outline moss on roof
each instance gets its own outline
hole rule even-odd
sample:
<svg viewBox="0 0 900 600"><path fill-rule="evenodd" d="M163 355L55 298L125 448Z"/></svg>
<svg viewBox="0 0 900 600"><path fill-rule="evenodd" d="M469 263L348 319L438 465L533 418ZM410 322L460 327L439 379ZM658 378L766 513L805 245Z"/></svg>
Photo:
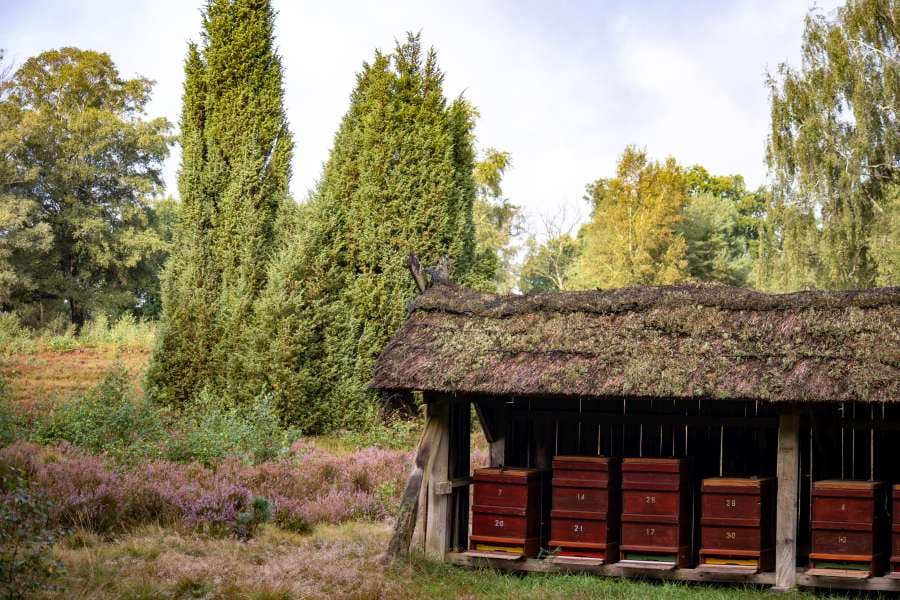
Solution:
<svg viewBox="0 0 900 600"><path fill-rule="evenodd" d="M841 292L809 292L775 295L718 285L641 286L614 290L504 296L480 293L458 286L439 283L412 300L409 319L384 349L375 367L373 386L380 389L483 393L503 395L554 395L600 397L660 397L789 401L892 401L900 399L900 287Z"/></svg>

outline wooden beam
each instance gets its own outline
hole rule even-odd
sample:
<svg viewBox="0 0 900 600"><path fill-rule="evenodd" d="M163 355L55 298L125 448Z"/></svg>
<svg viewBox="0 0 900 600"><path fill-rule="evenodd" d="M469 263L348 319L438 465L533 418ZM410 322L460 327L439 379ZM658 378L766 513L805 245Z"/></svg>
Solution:
<svg viewBox="0 0 900 600"><path fill-rule="evenodd" d="M486 567L506 571L545 573L579 573L610 577L624 577L631 576L648 579L716 583L731 583L741 585L755 585L770 586L775 582L776 574L772 572L765 572L750 574L708 571L698 568L676 569L664 571L636 571L623 568L617 563L607 564L579 564L572 562L555 562L551 559L524 559L514 560L474 556L467 553L448 553L447 562L458 566L482 568ZM798 586L816 588L900 592L900 581L886 577L872 577L860 580L815 577L807 574L805 569L796 569L795 574Z"/></svg>
<svg viewBox="0 0 900 600"><path fill-rule="evenodd" d="M436 395L426 406L429 420L434 422L437 430L435 434L434 458L428 475L427 512L425 539L425 554L433 559L443 560L450 546L452 533L452 512L451 508L452 496L441 494L437 484L448 480L450 476L450 398L445 395Z"/></svg>
<svg viewBox="0 0 900 600"><path fill-rule="evenodd" d="M779 424L778 419L774 417L694 415L661 414L645 413L630 413L624 415L620 413L575 412L563 411L515 409L509 412L513 415L519 417L548 419L563 422L580 422L588 424L665 425L685 425L697 427L704 426L721 426L741 428L777 428Z"/></svg>
<svg viewBox="0 0 900 600"><path fill-rule="evenodd" d="M797 572L798 491L799 487L799 415L795 412L787 412L780 415L779 420L777 458L777 480L778 484L775 553L776 563L775 590L784 591L792 589L796 586Z"/></svg>
<svg viewBox="0 0 900 600"><path fill-rule="evenodd" d="M417 520L418 508L421 488L426 475L430 471L434 458L434 447L438 439L439 429L436 422L428 419L425 429L418 445L412 470L400 502L393 533L384 557L385 561L391 561L398 557L408 553Z"/></svg>

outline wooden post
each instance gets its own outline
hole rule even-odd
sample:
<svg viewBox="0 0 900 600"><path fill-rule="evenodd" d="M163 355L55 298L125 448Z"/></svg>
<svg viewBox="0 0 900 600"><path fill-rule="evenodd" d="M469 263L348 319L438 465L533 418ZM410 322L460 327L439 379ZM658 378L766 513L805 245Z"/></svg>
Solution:
<svg viewBox="0 0 900 600"><path fill-rule="evenodd" d="M418 446L412 470L400 502L393 534L384 557L385 561L389 562L399 556L404 555L409 551L416 524L422 485L432 467L434 460L434 448L438 441L440 430L436 422L429 420Z"/></svg>
<svg viewBox="0 0 900 600"><path fill-rule="evenodd" d="M799 415L794 412L780 414L779 418L777 468L778 489L777 502L776 537L775 547L776 557L775 590L786 591L795 587L797 574L797 551L799 464Z"/></svg>
<svg viewBox="0 0 900 600"><path fill-rule="evenodd" d="M427 479L428 483L427 502L428 506L425 536L425 554L432 558L443 560L450 547L452 536L452 496L443 488L449 480L450 456L450 398L445 395L435 395L426 399L428 419L434 423L438 431L436 443L434 447L434 458Z"/></svg>

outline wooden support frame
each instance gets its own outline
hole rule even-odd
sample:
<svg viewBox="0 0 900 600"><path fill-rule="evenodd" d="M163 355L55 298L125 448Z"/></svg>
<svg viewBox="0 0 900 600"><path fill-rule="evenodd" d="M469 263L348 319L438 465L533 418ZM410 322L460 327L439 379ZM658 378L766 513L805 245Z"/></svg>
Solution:
<svg viewBox="0 0 900 600"><path fill-rule="evenodd" d="M434 456L430 471L427 475L427 502L425 536L425 552L427 556L442 561L449 550L451 539L451 510L452 496L441 493L441 483L449 480L450 454L450 417L451 401L447 395L436 395L431 397L426 397L426 408L428 421L434 423L438 430L437 441L433 450Z"/></svg>
<svg viewBox="0 0 900 600"><path fill-rule="evenodd" d="M779 418L777 468L778 487L776 509L776 530L775 551L776 565L774 590L785 591L795 588L797 581L797 542L798 520L799 470L800 449L799 430L800 415L793 411L781 413Z"/></svg>
<svg viewBox="0 0 900 600"><path fill-rule="evenodd" d="M433 451L434 455L427 478L425 531L424 549L427 556L442 561L450 550L463 548L467 545L469 510L469 491L471 410L469 401L445 394L426 395L426 408L428 421L437 429L437 440Z"/></svg>

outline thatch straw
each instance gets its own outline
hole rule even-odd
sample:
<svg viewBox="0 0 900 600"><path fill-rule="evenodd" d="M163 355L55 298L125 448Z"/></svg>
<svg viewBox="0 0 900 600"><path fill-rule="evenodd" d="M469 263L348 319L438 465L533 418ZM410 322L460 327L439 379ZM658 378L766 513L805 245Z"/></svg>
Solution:
<svg viewBox="0 0 900 600"><path fill-rule="evenodd" d="M769 401L892 401L900 399L900 288L770 295L727 286L687 285L517 296L482 294L456 285L435 285L412 301L409 319L382 352L374 371L373 387L389 390L424 390L509 395L555 395L597 397L638 397L750 399Z"/></svg>

